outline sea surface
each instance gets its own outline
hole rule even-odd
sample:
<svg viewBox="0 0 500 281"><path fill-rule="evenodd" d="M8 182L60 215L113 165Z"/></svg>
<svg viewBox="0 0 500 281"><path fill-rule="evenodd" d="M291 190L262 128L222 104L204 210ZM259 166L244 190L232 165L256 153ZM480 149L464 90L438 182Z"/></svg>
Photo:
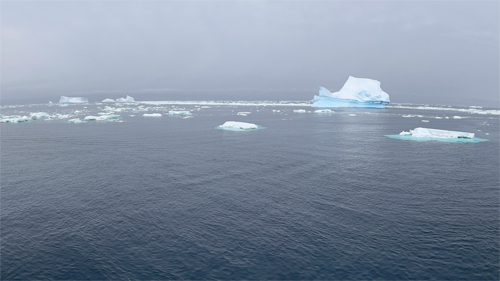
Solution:
<svg viewBox="0 0 500 281"><path fill-rule="evenodd" d="M8 280L131 280L199 279L323 280L499 280L499 159L499 109L471 110L446 106L397 105L384 109L336 109L331 113L313 113L315 109L301 103L153 103L2 106L0 110L2 117L44 112L53 117L14 124L1 123L1 280ZM472 143L403 140L386 137L417 127L470 132L487 141ZM251 122L266 128L252 131L228 131L215 129L226 121ZM118 120L69 124L68 119L109 112L120 116ZM192 115L168 115L171 110L189 110ZM143 117L143 113L161 113L163 117Z"/></svg>

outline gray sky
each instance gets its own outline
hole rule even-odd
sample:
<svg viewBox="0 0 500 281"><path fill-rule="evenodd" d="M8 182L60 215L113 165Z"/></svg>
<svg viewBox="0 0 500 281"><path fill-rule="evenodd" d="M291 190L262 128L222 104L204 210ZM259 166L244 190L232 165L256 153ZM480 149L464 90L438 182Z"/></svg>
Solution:
<svg viewBox="0 0 500 281"><path fill-rule="evenodd" d="M239 2L211 1L1 1L1 104L57 102L61 95L88 97L90 101L122 97L128 94L139 100L229 99L234 100L311 100L320 85L337 92L349 76L381 80L383 90L389 94L392 102L467 105L499 106L499 48L500 5L498 1L377 1L373 2L359 1L245 1Z"/></svg>

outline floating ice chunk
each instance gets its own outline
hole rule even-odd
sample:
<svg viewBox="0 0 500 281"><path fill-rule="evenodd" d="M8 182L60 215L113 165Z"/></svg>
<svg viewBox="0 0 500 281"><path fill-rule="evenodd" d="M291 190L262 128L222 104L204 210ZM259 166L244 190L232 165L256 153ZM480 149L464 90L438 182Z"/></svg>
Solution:
<svg viewBox="0 0 500 281"><path fill-rule="evenodd" d="M83 119L86 121L108 121L119 120L120 118L120 116L118 115L102 115L100 116L87 116Z"/></svg>
<svg viewBox="0 0 500 281"><path fill-rule="evenodd" d="M71 97L61 96L61 97L59 101L60 104L77 103L87 103L89 102L87 98L85 97Z"/></svg>
<svg viewBox="0 0 500 281"><path fill-rule="evenodd" d="M335 112L329 109L317 109L319 110L315 110L314 113L330 113Z"/></svg>
<svg viewBox="0 0 500 281"><path fill-rule="evenodd" d="M299 110L295 110L292 112L299 113L306 113L306 110L302 109L297 109Z"/></svg>
<svg viewBox="0 0 500 281"><path fill-rule="evenodd" d="M428 120L421 120L421 122L429 123L428 122L430 121Z"/></svg>
<svg viewBox="0 0 500 281"><path fill-rule="evenodd" d="M350 116L356 116L356 114L347 114Z"/></svg>
<svg viewBox="0 0 500 281"><path fill-rule="evenodd" d="M38 112L36 113L32 113L31 112L30 117L34 120L45 118L50 118L50 116L45 112Z"/></svg>
<svg viewBox="0 0 500 281"><path fill-rule="evenodd" d="M19 123L31 121L32 119L27 116L5 116L5 117L0 119L0 123Z"/></svg>
<svg viewBox="0 0 500 281"><path fill-rule="evenodd" d="M193 114L189 111L169 111L168 114L171 115L180 115L184 116L188 115L192 115Z"/></svg>
<svg viewBox="0 0 500 281"><path fill-rule="evenodd" d="M78 118L73 118L75 119L70 119L66 122L71 123L82 123L83 121Z"/></svg>
<svg viewBox="0 0 500 281"><path fill-rule="evenodd" d="M389 95L381 90L379 81L365 78L357 78L350 76L339 92L332 93L327 89L323 87L319 87L319 95L314 97L312 107L359 107L384 108L390 102Z"/></svg>
<svg viewBox="0 0 500 281"><path fill-rule="evenodd" d="M252 113L250 112L239 112L236 114L242 116L246 116Z"/></svg>
<svg viewBox="0 0 500 281"><path fill-rule="evenodd" d="M107 98L103 100L101 101L103 102L116 102L112 99Z"/></svg>
<svg viewBox="0 0 500 281"><path fill-rule="evenodd" d="M243 122L229 121L228 121L221 125L217 128L233 130L252 130L259 129L259 126L255 124Z"/></svg>
<svg viewBox="0 0 500 281"><path fill-rule="evenodd" d="M442 138L474 138L474 133L462 132L457 131L441 130L437 129L423 128L419 127L409 131L409 136L410 135L414 137L423 138L421 137ZM408 135L408 132L403 131L399 134L402 135Z"/></svg>
<svg viewBox="0 0 500 281"><path fill-rule="evenodd" d="M143 114L143 117L162 117L162 114L158 113L152 113L150 114L147 113Z"/></svg>
<svg viewBox="0 0 500 281"><path fill-rule="evenodd" d="M469 108L480 109L483 107L481 106L469 106Z"/></svg>
<svg viewBox="0 0 500 281"><path fill-rule="evenodd" d="M451 118L456 119L465 119L468 117L460 116L454 116Z"/></svg>
<svg viewBox="0 0 500 281"><path fill-rule="evenodd" d="M134 98L127 95L127 97L125 98L119 98L115 101L118 102L131 103L135 102L135 99Z"/></svg>

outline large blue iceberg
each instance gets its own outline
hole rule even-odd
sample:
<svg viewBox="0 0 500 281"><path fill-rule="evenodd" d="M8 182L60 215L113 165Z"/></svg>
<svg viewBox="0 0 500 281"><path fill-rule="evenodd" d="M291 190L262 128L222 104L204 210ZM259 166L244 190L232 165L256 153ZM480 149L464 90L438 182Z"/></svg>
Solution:
<svg viewBox="0 0 500 281"><path fill-rule="evenodd" d="M381 90L379 81L365 78L357 78L350 76L340 91L332 93L327 89L323 87L319 87L319 95L314 97L312 107L330 108L331 107L352 107L375 108L384 108L390 102L389 95Z"/></svg>

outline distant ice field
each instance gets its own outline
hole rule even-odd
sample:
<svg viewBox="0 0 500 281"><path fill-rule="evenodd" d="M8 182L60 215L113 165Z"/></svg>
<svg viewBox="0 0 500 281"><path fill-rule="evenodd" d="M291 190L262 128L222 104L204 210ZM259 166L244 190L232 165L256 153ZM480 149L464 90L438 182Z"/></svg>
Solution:
<svg viewBox="0 0 500 281"><path fill-rule="evenodd" d="M0 208L1 242L0 279L130 280L203 279L239 280L404 280L498 280L499 265L500 137L498 108L476 108L429 105L391 104L384 109L340 108L317 111L304 101L225 102L221 101L165 101L155 102L0 106L1 187ZM463 143L434 141L411 141L385 137L419 127L474 133L476 138L489 141ZM254 124L267 129L231 131L215 129L229 121Z"/></svg>

